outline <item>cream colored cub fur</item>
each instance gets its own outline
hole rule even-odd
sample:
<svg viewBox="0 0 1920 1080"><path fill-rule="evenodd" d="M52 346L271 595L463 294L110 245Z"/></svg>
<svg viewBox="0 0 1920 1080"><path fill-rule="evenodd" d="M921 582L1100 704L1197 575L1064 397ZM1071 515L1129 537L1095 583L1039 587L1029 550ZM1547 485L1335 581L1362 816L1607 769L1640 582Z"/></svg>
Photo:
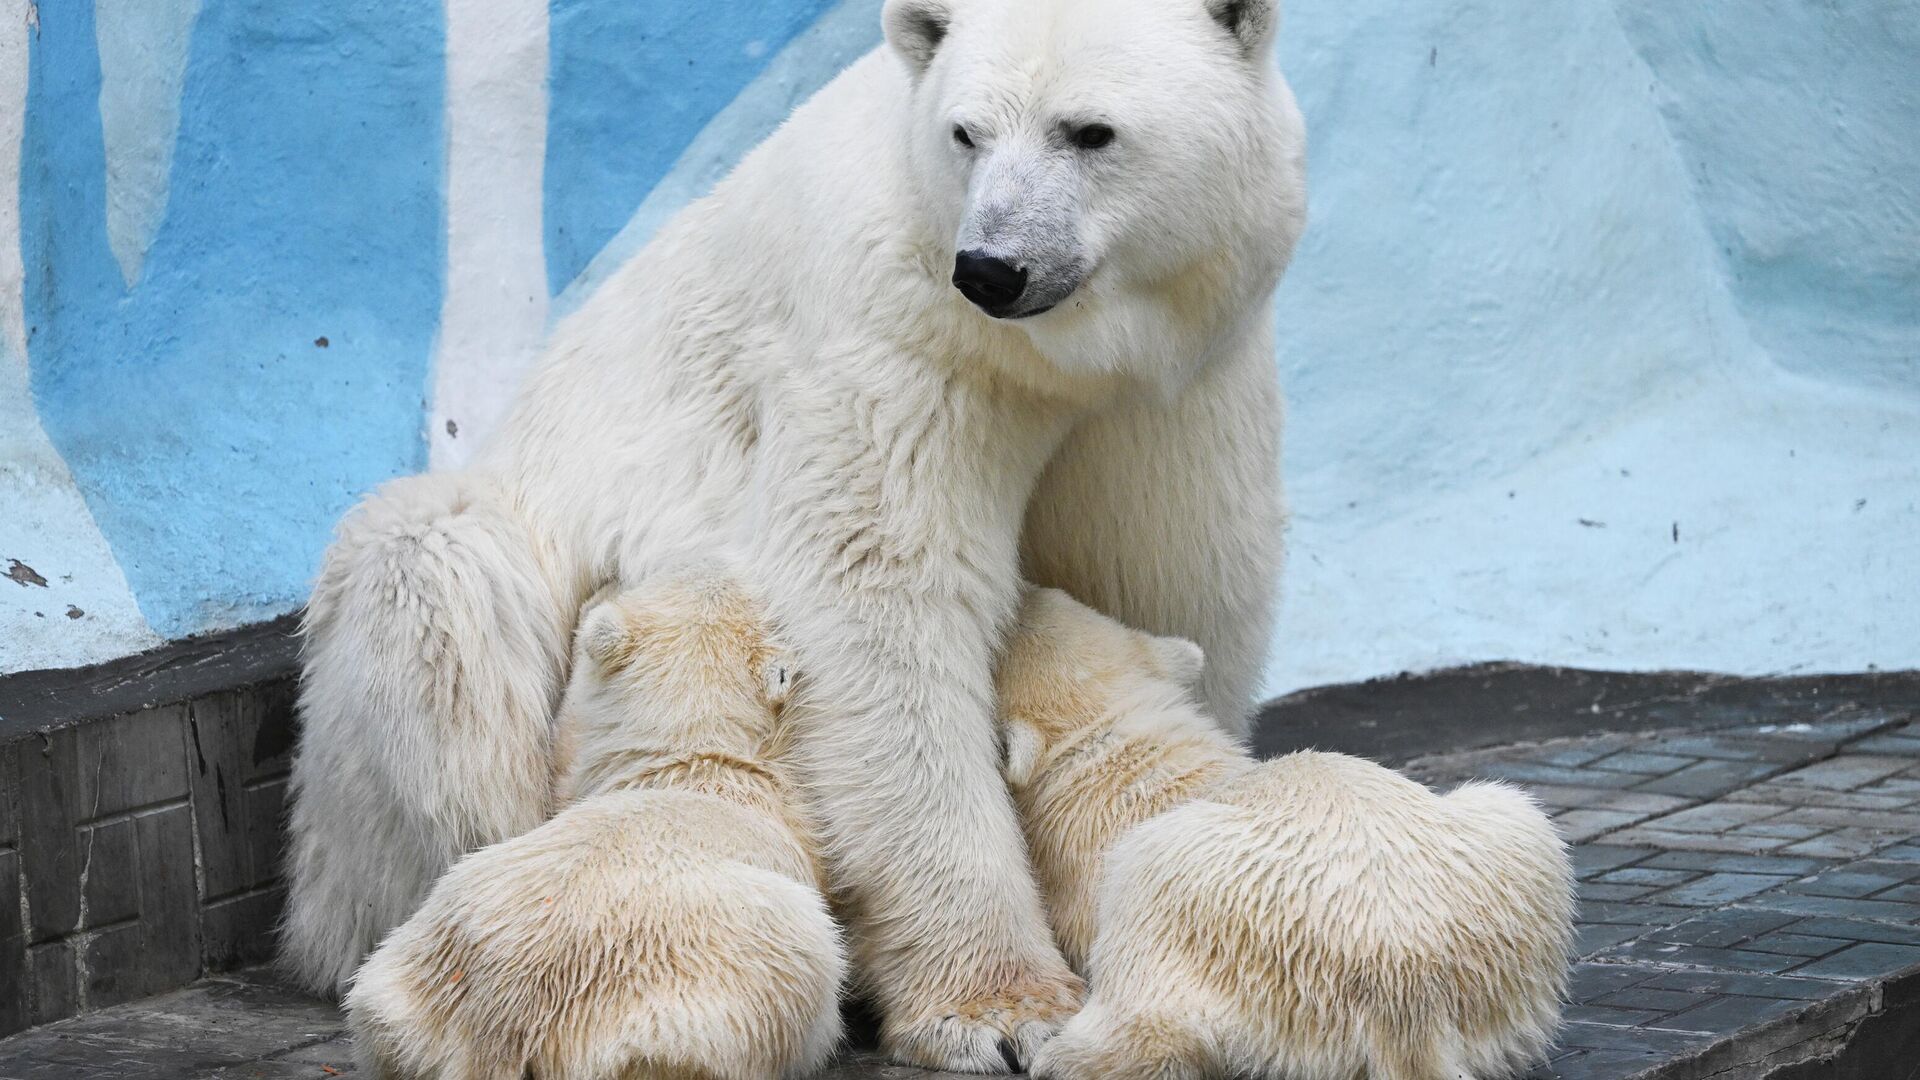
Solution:
<svg viewBox="0 0 1920 1080"><path fill-rule="evenodd" d="M768 1080L821 1065L839 1038L838 990L845 968L841 942L823 899L813 843L791 800L772 741L791 674L769 645L757 606L724 572L699 570L623 594L590 610L577 635L572 680L561 708L565 753L557 786L571 805L545 825L465 857L436 884L423 906L376 950L358 974L346 1002L362 1060L377 1077L448 1080L637 1080L652 1078Z"/></svg>
<svg viewBox="0 0 1920 1080"><path fill-rule="evenodd" d="M1307 752L1255 763L1190 701L1203 659L1192 643L1135 632L1053 590L1035 590L998 676L1008 753L1007 770L1058 937L1072 965L1091 977L1090 1003L1041 1052L1032 1072L1043 1080L1273 1076L1299 1080L1434 1080L1505 1075L1539 1055L1557 1023L1571 933L1572 881L1564 844L1525 793L1496 784L1468 784L1442 797L1382 766L1344 755Z"/></svg>

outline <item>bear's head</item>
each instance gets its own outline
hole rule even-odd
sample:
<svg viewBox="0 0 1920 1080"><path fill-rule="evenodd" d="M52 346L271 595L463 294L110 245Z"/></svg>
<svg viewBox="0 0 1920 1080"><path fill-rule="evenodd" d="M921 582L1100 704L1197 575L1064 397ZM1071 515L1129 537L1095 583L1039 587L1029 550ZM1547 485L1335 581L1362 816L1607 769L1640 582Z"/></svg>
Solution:
<svg viewBox="0 0 1920 1080"><path fill-rule="evenodd" d="M1205 663L1200 647L1187 639L1157 636L1133 629L1091 608L1056 589L1030 590L998 670L997 683L1008 781L1017 788L1025 785L1058 751L1095 734L1134 723L1174 723L1211 742L1225 737L1215 724L1202 718L1193 700Z"/></svg>
<svg viewBox="0 0 1920 1080"><path fill-rule="evenodd" d="M704 564L666 572L590 606L576 633L572 676L562 713L586 745L615 743L664 749L728 752L756 758L771 739L777 714L795 683L794 668L772 642L762 607L727 567Z"/></svg>
<svg viewBox="0 0 1920 1080"><path fill-rule="evenodd" d="M1296 108L1270 57L1278 0L888 0L883 17L887 39L911 75L907 166L933 235L951 238L953 284L987 319L1014 320L1046 359L1071 374L1132 376L1170 388L1180 385L1247 318L1269 319L1266 302L1304 222L1303 132Z"/></svg>

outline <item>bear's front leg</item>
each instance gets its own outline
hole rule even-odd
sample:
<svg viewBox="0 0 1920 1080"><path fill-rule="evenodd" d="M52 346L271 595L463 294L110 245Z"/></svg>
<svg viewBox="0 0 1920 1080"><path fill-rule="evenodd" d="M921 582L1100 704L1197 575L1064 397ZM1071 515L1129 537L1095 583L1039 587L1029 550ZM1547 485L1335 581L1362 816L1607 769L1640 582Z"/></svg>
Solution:
<svg viewBox="0 0 1920 1080"><path fill-rule="evenodd" d="M883 1012L882 1043L902 1063L972 1073L1021 1069L1078 1006L1082 990L1051 938L1009 795L999 773L992 676L997 650L1018 601L1017 535L1028 492L1065 424L1042 409L1001 401L931 378L902 388L789 387L764 419L754 532L757 579L803 674L790 704L802 777L814 806L839 907L848 921L857 971Z"/></svg>

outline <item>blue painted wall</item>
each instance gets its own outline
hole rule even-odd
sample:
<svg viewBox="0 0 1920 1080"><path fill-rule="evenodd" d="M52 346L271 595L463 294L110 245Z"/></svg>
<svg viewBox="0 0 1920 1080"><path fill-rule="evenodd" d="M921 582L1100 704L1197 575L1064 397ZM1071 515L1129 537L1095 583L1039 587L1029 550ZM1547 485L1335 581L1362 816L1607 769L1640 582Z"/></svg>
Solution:
<svg viewBox="0 0 1920 1080"><path fill-rule="evenodd" d="M355 496L383 478L425 466L420 397L438 316L443 246L440 220L442 35L437 5L359 1L293 6L274 0L217 0L192 26L166 212L131 287L109 246L98 31L90 3L43 4L32 45L19 199L32 393L45 431L68 465L150 625L164 638L279 614L304 593L316 547Z"/></svg>
<svg viewBox="0 0 1920 1080"><path fill-rule="evenodd" d="M552 0L550 31L550 90L552 97L546 167L546 248L551 291L559 294L627 223L634 211L697 135L774 57L779 49L833 5L831 0L731 4L722 18L711 7L674 0L635 0L621 4L598 0Z"/></svg>
<svg viewBox="0 0 1920 1080"><path fill-rule="evenodd" d="M1270 691L1484 658L1756 672L1920 664L1920 267L1920 0L1628 0L1553 6L1511 0L1293 0L1280 56L1310 122L1312 223L1278 299L1280 370L1292 403L1286 465L1297 515ZM486 324L452 325L450 235L487 250L490 211L537 217L525 258L561 314L674 209L696 195L834 70L878 41L878 0L755 0L716 10L656 0L333 0L74 0L42 4L23 51L0 50L0 75L22 75L17 239L25 282L0 304L25 346L0 355L24 374L18 440L0 431L0 576L24 553L35 577L0 580L0 670L92 661L133 646L280 613L297 606L338 513L380 479L425 467L436 392L469 376L445 342L484 339ZM455 13L547 36L528 208L449 214L449 109L487 109L489 72L459 93ZM512 381L476 362L479 397L508 395Z"/></svg>

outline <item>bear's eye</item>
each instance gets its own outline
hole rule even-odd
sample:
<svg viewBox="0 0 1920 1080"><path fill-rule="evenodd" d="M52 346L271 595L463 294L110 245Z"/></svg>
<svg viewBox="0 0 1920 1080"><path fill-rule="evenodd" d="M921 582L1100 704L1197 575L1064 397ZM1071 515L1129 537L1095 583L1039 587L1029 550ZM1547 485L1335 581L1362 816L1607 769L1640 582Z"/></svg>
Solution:
<svg viewBox="0 0 1920 1080"><path fill-rule="evenodd" d="M962 147L971 148L974 146L974 142L963 126L959 125L955 125L952 130L952 137L955 142Z"/></svg>
<svg viewBox="0 0 1920 1080"><path fill-rule="evenodd" d="M1103 124L1090 124L1076 130L1072 136L1074 143L1083 149L1098 149L1110 144L1116 134L1110 126Z"/></svg>

